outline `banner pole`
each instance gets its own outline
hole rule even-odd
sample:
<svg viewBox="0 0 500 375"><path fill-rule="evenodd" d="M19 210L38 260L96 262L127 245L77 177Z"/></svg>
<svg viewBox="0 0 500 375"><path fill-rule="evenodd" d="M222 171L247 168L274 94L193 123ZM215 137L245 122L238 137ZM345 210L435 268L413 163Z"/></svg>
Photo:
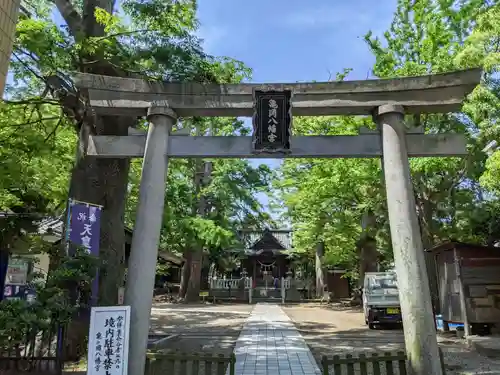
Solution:
<svg viewBox="0 0 500 375"><path fill-rule="evenodd" d="M66 214L66 220L64 232L64 246L66 251L66 255L69 255L69 249L70 235L71 215L71 210L73 201L70 197L68 200Z"/></svg>
<svg viewBox="0 0 500 375"><path fill-rule="evenodd" d="M101 205L100 205L92 203L82 201L73 199L69 199L74 203L78 203L83 204L89 206L98 207L102 209L105 206Z"/></svg>

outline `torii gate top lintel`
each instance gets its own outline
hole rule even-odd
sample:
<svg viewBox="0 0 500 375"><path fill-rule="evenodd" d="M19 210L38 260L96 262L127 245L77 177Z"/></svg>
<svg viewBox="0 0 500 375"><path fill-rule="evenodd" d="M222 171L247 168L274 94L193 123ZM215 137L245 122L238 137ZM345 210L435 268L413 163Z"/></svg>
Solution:
<svg viewBox="0 0 500 375"><path fill-rule="evenodd" d="M472 91L480 81L481 69L471 69L462 71L425 76L357 81L326 82L322 83L234 84L221 85L211 84L154 82L138 79L123 78L79 73L75 76L77 86L88 90L90 103L97 114L141 117L160 111L167 111L172 117L209 116L251 116L254 112L254 90L288 90L292 91L291 106L292 114L300 116L342 115L374 115L381 107L391 104L402 107L405 113L433 113L458 111L465 96ZM382 147L378 134L365 134L357 137L351 136L292 136L293 151L289 153L274 153L271 157L381 157ZM169 156L185 158L194 157L245 157L256 158L269 157L269 154L252 152L252 137L186 137L173 133L169 140ZM465 137L459 134L408 134L408 156L455 156L467 154ZM145 151L146 135L136 131L127 136L91 136L86 154L102 157L142 157Z"/></svg>
<svg viewBox="0 0 500 375"><path fill-rule="evenodd" d="M304 83L262 83L220 84L176 83L78 73L74 75L77 88L88 89L91 105L97 113L115 115L145 116L151 104L160 101L167 103L180 117L201 116L231 117L236 116L253 116L253 93L255 89L276 90L291 90L293 94L292 104L294 116L352 115L370 115L375 108L390 103L402 105L407 113L438 113L458 111L465 96L473 90L479 82L482 73L479 68L460 71L422 76L385 79Z"/></svg>

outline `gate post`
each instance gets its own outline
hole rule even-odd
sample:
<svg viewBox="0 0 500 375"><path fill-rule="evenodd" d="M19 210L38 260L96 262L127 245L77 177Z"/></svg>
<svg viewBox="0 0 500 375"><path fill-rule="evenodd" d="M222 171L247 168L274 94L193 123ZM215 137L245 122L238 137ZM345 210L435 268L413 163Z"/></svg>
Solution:
<svg viewBox="0 0 500 375"><path fill-rule="evenodd" d="M404 110L402 106L389 104L376 108L375 118L382 135L382 146L383 152L382 161L385 180L390 227L398 284L406 348L410 367L415 375L424 375L428 374L443 375L442 371L430 296L430 291L419 224L416 212L414 194L411 179L409 162L406 145L406 134L404 120Z"/></svg>
<svg viewBox="0 0 500 375"><path fill-rule="evenodd" d="M128 375L144 375L151 309L152 305L159 242L164 210L165 188L168 166L167 151L170 131L177 118L175 112L167 106L152 106L148 111L149 124L142 169L138 203L130 257L128 263L128 281L126 285L125 304L131 306L130 337L131 337L129 349Z"/></svg>

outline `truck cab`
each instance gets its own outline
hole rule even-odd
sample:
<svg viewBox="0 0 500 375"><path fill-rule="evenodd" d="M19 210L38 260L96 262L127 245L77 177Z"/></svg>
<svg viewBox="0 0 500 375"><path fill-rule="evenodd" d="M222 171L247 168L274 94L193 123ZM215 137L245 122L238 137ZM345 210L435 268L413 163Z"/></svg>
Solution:
<svg viewBox="0 0 500 375"><path fill-rule="evenodd" d="M401 324L402 320L398 290L396 272L370 272L365 274L363 292L363 305L365 322L371 330L378 326L389 324Z"/></svg>

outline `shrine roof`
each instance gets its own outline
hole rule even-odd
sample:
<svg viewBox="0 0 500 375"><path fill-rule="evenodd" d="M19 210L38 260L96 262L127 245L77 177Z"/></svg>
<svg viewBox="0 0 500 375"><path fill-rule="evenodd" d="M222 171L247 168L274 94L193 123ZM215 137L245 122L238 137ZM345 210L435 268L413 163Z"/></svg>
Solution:
<svg viewBox="0 0 500 375"><path fill-rule="evenodd" d="M271 251L276 254L287 252L292 248L291 239L291 230L283 229L266 229L262 230L248 230L240 231L239 236L240 236L240 240L247 255L251 255L253 254L257 255L265 251L267 252Z"/></svg>

